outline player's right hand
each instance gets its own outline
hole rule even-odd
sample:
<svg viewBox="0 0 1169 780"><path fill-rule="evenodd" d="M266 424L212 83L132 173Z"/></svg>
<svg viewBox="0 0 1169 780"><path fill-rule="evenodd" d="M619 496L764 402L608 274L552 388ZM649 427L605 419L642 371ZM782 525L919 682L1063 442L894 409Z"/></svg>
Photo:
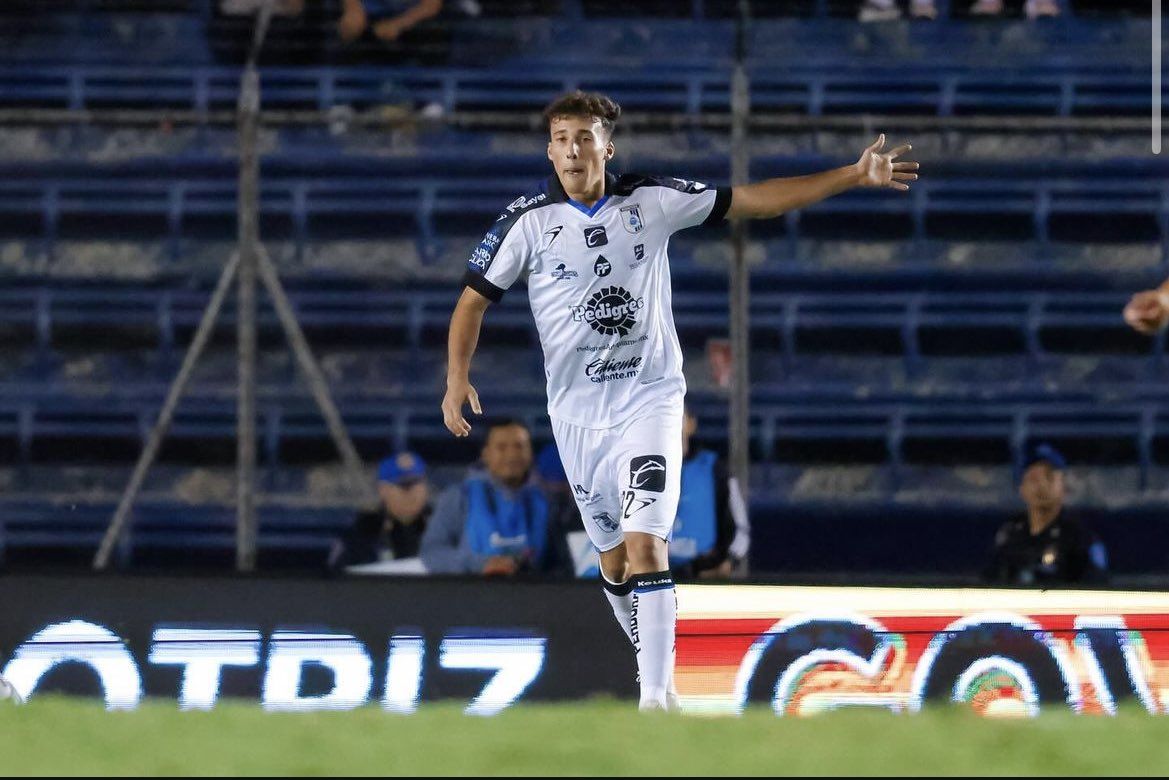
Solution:
<svg viewBox="0 0 1169 780"><path fill-rule="evenodd" d="M463 404L469 403L472 411L478 415L483 414L476 390L469 382L448 383L448 387L442 403L442 410L445 424L449 431L457 437L464 437L470 434L471 426L463 416Z"/></svg>
<svg viewBox="0 0 1169 780"><path fill-rule="evenodd" d="M1149 336L1169 324L1169 294L1158 290L1149 290L1135 294L1125 308L1123 314L1125 322L1139 332Z"/></svg>

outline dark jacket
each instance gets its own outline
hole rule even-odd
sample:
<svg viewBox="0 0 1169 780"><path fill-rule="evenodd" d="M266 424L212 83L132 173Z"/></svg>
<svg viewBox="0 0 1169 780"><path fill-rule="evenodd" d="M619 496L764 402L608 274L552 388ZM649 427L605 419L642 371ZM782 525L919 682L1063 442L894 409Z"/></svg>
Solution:
<svg viewBox="0 0 1169 780"><path fill-rule="evenodd" d="M335 572L348 566L375 562L381 560L415 557L419 555L421 541L434 508L428 504L417 520L408 524L396 520L385 510L360 512L351 528L335 543L328 560L328 568Z"/></svg>
<svg viewBox="0 0 1169 780"><path fill-rule="evenodd" d="M1007 522L998 530L990 563L984 572L984 580L994 584L1025 585L1055 585L1077 583L1101 583L1107 580L1107 559L1104 546L1090 529L1075 515L1065 510L1038 535L1031 535L1027 514L1023 514Z"/></svg>

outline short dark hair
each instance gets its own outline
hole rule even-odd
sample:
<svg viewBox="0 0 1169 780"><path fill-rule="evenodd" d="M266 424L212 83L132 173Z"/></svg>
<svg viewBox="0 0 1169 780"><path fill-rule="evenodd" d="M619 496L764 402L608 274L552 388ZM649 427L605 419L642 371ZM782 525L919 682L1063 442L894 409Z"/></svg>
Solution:
<svg viewBox="0 0 1169 780"><path fill-rule="evenodd" d="M497 417L489 420L486 425L483 440L485 444L494 430L502 428L513 427L519 427L530 434L528 427L521 419L513 417Z"/></svg>
<svg viewBox="0 0 1169 780"><path fill-rule="evenodd" d="M621 106L607 96L596 92L585 92L579 89L560 96L547 105L543 112L546 127L550 129L552 121L558 117L585 117L599 120L607 135L611 137L617 120L621 113Z"/></svg>

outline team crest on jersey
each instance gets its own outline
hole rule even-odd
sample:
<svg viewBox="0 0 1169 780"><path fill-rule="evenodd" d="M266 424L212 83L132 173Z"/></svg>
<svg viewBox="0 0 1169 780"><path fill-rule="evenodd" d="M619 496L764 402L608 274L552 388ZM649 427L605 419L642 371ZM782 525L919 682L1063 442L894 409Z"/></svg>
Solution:
<svg viewBox="0 0 1169 780"><path fill-rule="evenodd" d="M644 228L644 224L640 210L640 204L634 204L621 207L620 212L622 220L622 224L629 233L634 234L640 233Z"/></svg>
<svg viewBox="0 0 1169 780"><path fill-rule="evenodd" d="M583 230L586 246L592 248L603 246L608 244L607 232L604 226L585 226Z"/></svg>
<svg viewBox="0 0 1169 780"><path fill-rule="evenodd" d="M599 255L594 265L594 272L597 277L603 277L607 276L611 273L612 267L610 261L602 255Z"/></svg>

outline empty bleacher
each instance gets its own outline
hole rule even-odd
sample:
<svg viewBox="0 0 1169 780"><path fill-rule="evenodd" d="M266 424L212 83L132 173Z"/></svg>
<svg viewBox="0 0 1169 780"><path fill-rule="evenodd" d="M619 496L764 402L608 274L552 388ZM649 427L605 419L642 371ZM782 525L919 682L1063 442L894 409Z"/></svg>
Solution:
<svg viewBox="0 0 1169 780"><path fill-rule="evenodd" d="M961 3L943 3L939 22L858 25L853 4L810 1L786 5L757 3L748 67L753 86L752 178L796 174L849 162L870 139L828 124L785 130L783 120L882 115L910 126L924 176L911 193L852 193L750 229L752 376L751 457L757 569L793 571L824 566L970 572L999 519L1016 506L1012 479L1026 443L1050 439L1072 456L1072 496L1107 515L1105 535L1121 573L1147 573L1154 556L1123 530L1156 538L1169 489L1169 398L1164 337L1138 338L1119 319L1127 295L1169 276L1169 168L1147 154L1148 133L1131 122L1149 116L1147 19L1096 15L1077 1L1059 21L962 21ZM447 323L466 253L500 208L547 173L537 124L525 125L555 92L576 87L604 89L655 124L621 131L621 166L726 183L730 164L726 135L734 30L727 2L641 4L633 17L603 2L485 2L477 19L453 10L440 22L449 35L440 63L381 61L374 43L344 48L331 36L329 3L302 20L281 20L263 74L265 109L324 113L325 124L265 128L261 229L366 463L400 446L416 449L449 481L476 454L473 442L451 443L437 412ZM0 14L0 220L0 546L13 559L54 550L84 559L99 539L234 240L237 178L233 131L213 115L236 106L241 20L222 16L210 0L171 0L147 9L137 0L10 4ZM231 474L235 450L234 310L229 304L118 554L125 565L199 555L226 560L234 543ZM318 562L352 514L325 428L283 347L275 316L265 302L260 311L261 562ZM728 427L725 396L704 365L707 342L728 334L725 234L715 230L681 235L671 245L675 313L702 440L722 449ZM537 342L522 287L490 310L475 372L488 412L514 414L531 423L538 445L550 440ZM172 111L178 122L136 120L126 128L79 122L85 111ZM826 522L866 544L829 551L823 531ZM1127 130L1076 131L1076 120L1128 119ZM903 552L917 536L943 551L926 563ZM508 112L505 122L459 123L471 112ZM991 128L944 123L993 116L1010 118ZM60 125L35 115L46 109L74 117ZM427 105L431 121L401 121Z"/></svg>

